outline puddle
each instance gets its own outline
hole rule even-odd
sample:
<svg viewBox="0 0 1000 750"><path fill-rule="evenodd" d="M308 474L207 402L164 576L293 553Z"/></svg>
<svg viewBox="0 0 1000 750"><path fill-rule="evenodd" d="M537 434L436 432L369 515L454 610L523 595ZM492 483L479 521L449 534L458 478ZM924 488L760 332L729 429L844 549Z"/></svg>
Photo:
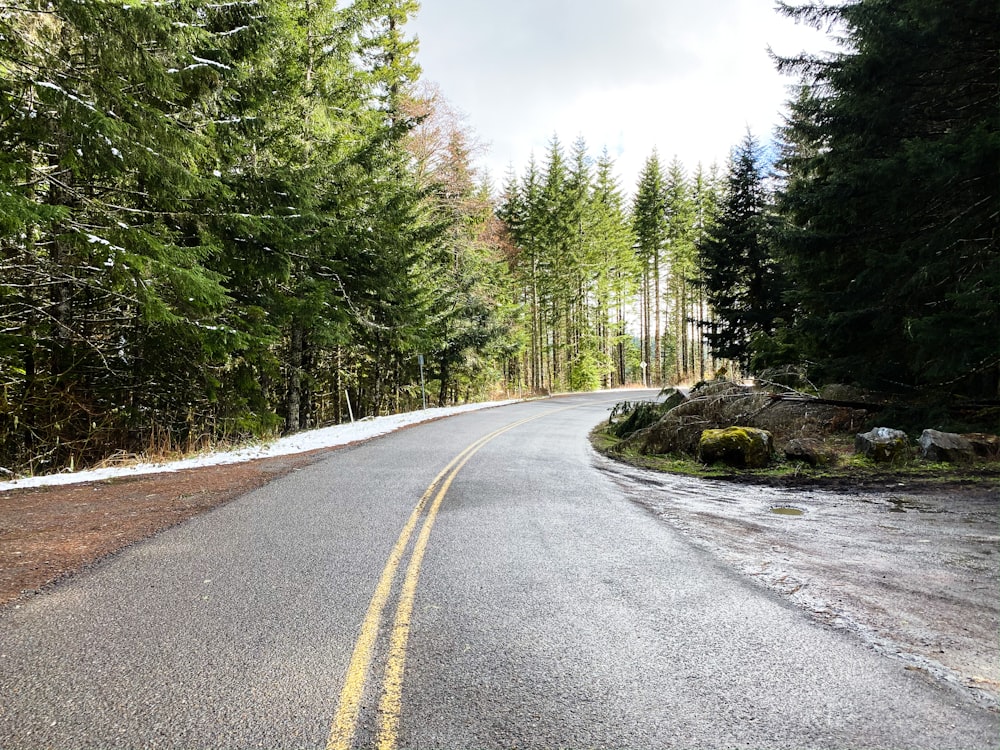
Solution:
<svg viewBox="0 0 1000 750"><path fill-rule="evenodd" d="M800 516L804 514L804 511L798 508L784 506L770 507L770 511L775 514L791 516Z"/></svg>

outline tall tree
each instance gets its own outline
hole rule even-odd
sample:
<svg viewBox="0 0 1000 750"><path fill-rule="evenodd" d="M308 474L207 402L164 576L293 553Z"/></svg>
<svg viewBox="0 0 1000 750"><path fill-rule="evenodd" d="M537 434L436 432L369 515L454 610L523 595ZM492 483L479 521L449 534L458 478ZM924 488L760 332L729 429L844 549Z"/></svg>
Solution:
<svg viewBox="0 0 1000 750"><path fill-rule="evenodd" d="M824 376L887 389L945 387L973 395L997 397L1000 382L1000 245L998 235L1000 136L1000 7L992 0L903 0L891 3L871 0L829 6L812 3L780 6L784 13L820 27L835 26L844 45L838 53L824 58L801 57L779 60L780 69L803 75L804 92L793 105L785 136L783 167L787 174L779 205L790 223L780 246L794 280L792 295L799 312L795 343Z"/></svg>
<svg viewBox="0 0 1000 750"><path fill-rule="evenodd" d="M697 363L697 375L692 371L691 376L704 381L707 375L706 367L714 373L715 363L703 334L704 330L712 325L712 315L708 307L698 265L698 249L708 236L708 229L715 223L719 202L720 180L716 164L706 170L700 163L693 178L691 200L693 209L691 238L694 244L695 263L694 294L691 311L687 322L690 330L689 339L696 348L691 360Z"/></svg>
<svg viewBox="0 0 1000 750"><path fill-rule="evenodd" d="M436 370L438 400L439 404L479 395L503 382L505 374L498 369L512 352L513 307L510 297L512 287L503 262L501 244L488 188L481 181L472 160L478 146L461 119L435 87L424 85L410 102L417 124L407 139L407 149L413 158L419 183L427 188L428 219L443 229L420 259L423 283L433 290L433 311L423 332L423 344Z"/></svg>
<svg viewBox="0 0 1000 750"><path fill-rule="evenodd" d="M731 154L725 188L717 215L699 246L699 258L702 280L714 317L706 336L716 356L736 361L745 369L750 368L753 338L772 336L786 313L784 282L772 250L772 220L761 150L755 138L749 132Z"/></svg>
<svg viewBox="0 0 1000 750"><path fill-rule="evenodd" d="M6 390L14 399L1 428L5 454L41 467L89 460L136 430L148 428L160 398L182 427L188 407L177 398L180 369L150 361L149 330L170 330L178 349L186 349L194 361L215 358L222 340L210 324L227 300L220 278L205 266L215 243L194 220L214 190L215 177L195 167L208 147L199 103L218 90L219 71L227 66L213 56L216 39L201 25L195 7L57 2L4 8L0 46L3 95L0 99L3 193L13 219L0 239L0 303L6 320L0 346ZM146 404L133 400L131 387L148 372L165 385ZM212 388L211 377L193 367L180 379L202 391Z"/></svg>
<svg viewBox="0 0 1000 750"><path fill-rule="evenodd" d="M675 156L666 174L665 195L665 209L668 223L667 252L669 270L665 300L668 304L668 332L665 338L665 375L676 381L691 379L695 366L694 339L691 335L690 322L696 313L697 252L695 244L695 205L691 187L683 166Z"/></svg>
<svg viewBox="0 0 1000 750"><path fill-rule="evenodd" d="M641 267L641 345L647 383L659 384L662 380L661 341L661 265L667 242L669 229L666 208L665 177L658 155L655 150L647 159L641 172L632 208L633 226L636 242L636 251Z"/></svg>
<svg viewBox="0 0 1000 750"><path fill-rule="evenodd" d="M601 383L604 388L628 384L628 354L632 339L628 332L626 312L636 290L636 258L633 252L633 236L626 209L625 200L614 173L614 162L605 150L597 162L590 209L592 220L592 240L596 254L593 260L596 277L594 284L595 314L597 334L600 343Z"/></svg>

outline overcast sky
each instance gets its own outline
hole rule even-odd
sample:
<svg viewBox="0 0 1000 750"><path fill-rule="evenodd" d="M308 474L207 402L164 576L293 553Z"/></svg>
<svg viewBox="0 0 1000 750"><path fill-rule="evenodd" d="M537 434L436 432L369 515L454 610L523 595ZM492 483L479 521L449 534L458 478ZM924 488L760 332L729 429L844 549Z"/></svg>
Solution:
<svg viewBox="0 0 1000 750"><path fill-rule="evenodd" d="M498 187L511 164L522 175L532 153L541 164L553 133L558 135L566 149L582 134L595 157L606 147L615 160L623 189L632 193L640 168L655 146L667 164L676 154L689 170L717 161L721 166L748 126L763 142L772 138L792 81L778 74L766 51L769 44L779 55L833 48L823 36L776 13L771 0L426 0L408 28L419 38L418 58L425 80L436 82L452 105L467 116L467 125L489 148L480 160Z"/></svg>

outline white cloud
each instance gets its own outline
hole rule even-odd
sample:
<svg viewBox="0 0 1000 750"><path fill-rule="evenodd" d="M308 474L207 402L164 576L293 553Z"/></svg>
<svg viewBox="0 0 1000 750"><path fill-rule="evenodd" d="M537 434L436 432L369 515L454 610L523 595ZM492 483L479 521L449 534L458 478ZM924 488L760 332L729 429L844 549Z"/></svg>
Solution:
<svg viewBox="0 0 1000 750"><path fill-rule="evenodd" d="M482 161L498 184L511 164L522 173L532 152L540 162L554 132L567 147L581 134L596 156L605 146L616 159L624 188L632 190L640 167L655 146L667 161L676 154L690 170L699 162L724 161L730 148L737 143L748 125L759 138L768 139L777 125L790 81L779 76L767 54L769 44L784 55L823 45L822 37L780 16L764 0L714 0L710 3L683 3L660 0L510 0L502 3L465 0L426 0L410 27L420 38L419 60L427 78L436 82L455 107L469 116L468 123L491 149Z"/></svg>

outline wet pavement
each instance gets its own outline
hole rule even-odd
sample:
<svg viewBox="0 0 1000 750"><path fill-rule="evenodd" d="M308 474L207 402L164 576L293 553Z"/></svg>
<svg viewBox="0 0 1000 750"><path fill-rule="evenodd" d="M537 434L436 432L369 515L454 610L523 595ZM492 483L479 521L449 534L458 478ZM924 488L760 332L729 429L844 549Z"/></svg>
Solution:
<svg viewBox="0 0 1000 750"><path fill-rule="evenodd" d="M813 489L787 489L692 478L645 471L596 455L594 461L636 502L760 584L778 592L831 627L852 632L880 652L903 660L907 668L974 696L981 704L1000 709L1000 499L993 490L928 491L900 485L889 491L854 493Z"/></svg>

